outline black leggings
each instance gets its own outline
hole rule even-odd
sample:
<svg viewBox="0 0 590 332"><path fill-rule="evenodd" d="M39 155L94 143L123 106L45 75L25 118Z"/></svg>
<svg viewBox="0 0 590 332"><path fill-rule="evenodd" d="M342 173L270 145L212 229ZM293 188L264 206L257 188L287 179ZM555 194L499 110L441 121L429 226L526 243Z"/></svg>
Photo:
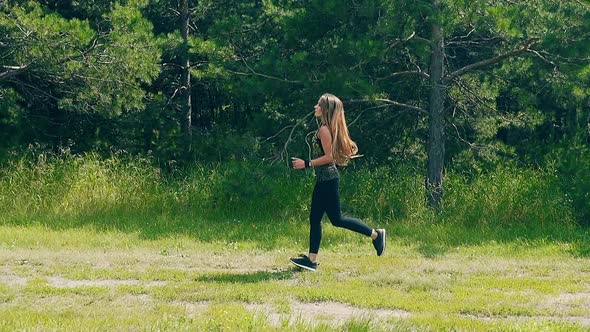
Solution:
<svg viewBox="0 0 590 332"><path fill-rule="evenodd" d="M367 236L371 236L373 229L356 219L341 216L339 189L339 178L327 181L316 182L313 193L311 205L310 218L310 253L318 253L322 235L321 221L324 214L326 212L333 226L348 229Z"/></svg>

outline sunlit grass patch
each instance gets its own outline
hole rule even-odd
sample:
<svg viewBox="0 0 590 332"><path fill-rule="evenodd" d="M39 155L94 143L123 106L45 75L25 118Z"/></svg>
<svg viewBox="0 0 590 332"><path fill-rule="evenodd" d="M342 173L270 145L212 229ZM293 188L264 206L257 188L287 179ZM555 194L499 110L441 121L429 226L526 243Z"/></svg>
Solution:
<svg viewBox="0 0 590 332"><path fill-rule="evenodd" d="M16 293L13 287L7 286L9 285L0 284L0 304L4 303L8 303L15 299Z"/></svg>
<svg viewBox="0 0 590 332"><path fill-rule="evenodd" d="M268 325L262 316L256 316L242 305L230 303L230 304L216 305L218 304L211 305L200 317L203 323L203 327L207 327L208 329L224 331L234 331L255 330L258 328L263 328Z"/></svg>

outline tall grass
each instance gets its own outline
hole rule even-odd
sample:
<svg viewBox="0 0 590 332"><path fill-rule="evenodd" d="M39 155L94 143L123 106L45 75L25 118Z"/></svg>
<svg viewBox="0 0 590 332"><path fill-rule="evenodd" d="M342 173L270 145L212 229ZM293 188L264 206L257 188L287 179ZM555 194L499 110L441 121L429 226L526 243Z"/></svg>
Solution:
<svg viewBox="0 0 590 332"><path fill-rule="evenodd" d="M114 229L126 231L137 231L148 237L158 237L173 233L186 233L196 235L206 240L219 236L213 225L223 227L225 232L239 233L240 227L248 223L255 223L264 229L263 225L296 217L301 218L304 213L301 209L308 202L305 193L312 184L305 182L306 174L291 172L285 167L257 166L253 164L236 162L229 164L198 165L183 169L177 169L165 174L147 158L116 153L105 159L91 153L83 155L36 153L31 152L6 164L0 171L0 223L18 225L38 224L53 228L62 228L86 226L101 229ZM257 231L242 236L265 236Z"/></svg>
<svg viewBox="0 0 590 332"><path fill-rule="evenodd" d="M566 227L573 224L574 218L570 207L567 203L566 196L559 188L559 179L550 171L501 166L491 173L480 175L470 181L458 176L450 176L447 185L448 189L445 204L445 212L442 218L451 222L457 222L469 227L475 227L483 225L494 225L498 227L510 227L523 225L535 228L544 228L556 225Z"/></svg>
<svg viewBox="0 0 590 332"><path fill-rule="evenodd" d="M518 239L545 241L568 241L575 237L577 225L572 208L567 199L567 194L561 190L559 177L551 170L539 170L509 166L501 166L490 172L477 175L471 179L453 174L447 177L445 198L443 211L436 219L438 224L449 224L455 227L452 239L461 239L462 243L488 240L507 241Z"/></svg>
<svg viewBox="0 0 590 332"><path fill-rule="evenodd" d="M147 237L158 237L176 233L185 233L206 241L214 239L222 232L236 239L248 238L261 241L272 236L306 229L310 198L314 180L310 171L294 171L283 165L273 166L237 161L221 164L200 164L164 173L147 158L120 153L103 158L95 154L78 155L32 152L14 159L0 169L0 223L18 225L38 224L53 228L88 227L138 232ZM446 174L444 207L441 213L435 213L424 206L423 175L410 168L350 168L342 171L342 200L344 213L361 218L371 225L397 227L398 234L412 238L441 239L452 242L452 238L482 240L498 236L510 239L525 237L537 239L565 239L572 235L576 221L566 194L560 188L559 179L554 172L506 166L470 179L457 173Z"/></svg>

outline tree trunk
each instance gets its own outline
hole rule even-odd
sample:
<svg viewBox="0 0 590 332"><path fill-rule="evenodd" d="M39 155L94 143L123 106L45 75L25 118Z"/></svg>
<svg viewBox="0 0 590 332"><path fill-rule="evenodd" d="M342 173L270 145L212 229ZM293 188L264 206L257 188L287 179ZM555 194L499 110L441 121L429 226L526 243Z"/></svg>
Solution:
<svg viewBox="0 0 590 332"><path fill-rule="evenodd" d="M181 81L181 98L183 107L182 114L182 119L181 123L182 127L184 142L184 151L186 159L190 158L192 150L192 110L190 66L189 53L188 38L190 25L189 0L182 0L181 7L181 35L183 40L183 44L180 59L182 68Z"/></svg>
<svg viewBox="0 0 590 332"><path fill-rule="evenodd" d="M428 160L427 162L426 195L427 205L432 208L439 209L441 204L443 193L443 169L445 152L444 121L444 106L446 90L446 85L442 80L444 76L444 43L441 25L440 24L440 4L438 0L434 0L435 12L435 16L433 20L432 33L432 46L431 71L430 75L431 81L431 88L429 110L429 133L427 151Z"/></svg>

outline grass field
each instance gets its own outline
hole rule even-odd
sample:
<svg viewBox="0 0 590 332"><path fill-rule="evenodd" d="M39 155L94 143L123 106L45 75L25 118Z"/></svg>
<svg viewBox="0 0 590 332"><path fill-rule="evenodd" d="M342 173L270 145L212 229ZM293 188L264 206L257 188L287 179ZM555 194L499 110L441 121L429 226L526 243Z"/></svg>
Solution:
<svg viewBox="0 0 590 332"><path fill-rule="evenodd" d="M301 271L289 265L288 258L304 251L306 244L305 228L290 221L282 235L275 238L272 246L248 240L229 242L223 240L223 227L219 228L220 239L208 242L199 241L188 235L178 235L156 240L143 238L140 233L83 229L54 230L38 226L0 226L0 330L224 330L294 330L407 331L426 330L590 330L590 259L581 256L573 243L539 241L489 242L451 247L443 242L429 244L432 248L425 250L421 244L402 235L409 230L402 225L387 225L390 235L387 253L377 258L367 238L326 226L318 272ZM434 231L424 226L416 231Z"/></svg>
<svg viewBox="0 0 590 332"><path fill-rule="evenodd" d="M360 171L344 174L342 190L344 212L388 231L388 247L384 256L377 257L367 237L332 227L326 219L317 273L301 271L290 265L288 259L308 250L307 209L312 182L306 174L236 166L196 168L190 172L165 176L147 163L135 160L100 159L91 156L49 160L39 157L18 161L0 169L0 331L104 331L108 330L157 331L342 331L438 331L443 330L590 331L590 230L576 225L567 198L556 177L545 171L503 169L471 179L448 174L444 210L437 215L424 208L419 176L388 170Z"/></svg>

